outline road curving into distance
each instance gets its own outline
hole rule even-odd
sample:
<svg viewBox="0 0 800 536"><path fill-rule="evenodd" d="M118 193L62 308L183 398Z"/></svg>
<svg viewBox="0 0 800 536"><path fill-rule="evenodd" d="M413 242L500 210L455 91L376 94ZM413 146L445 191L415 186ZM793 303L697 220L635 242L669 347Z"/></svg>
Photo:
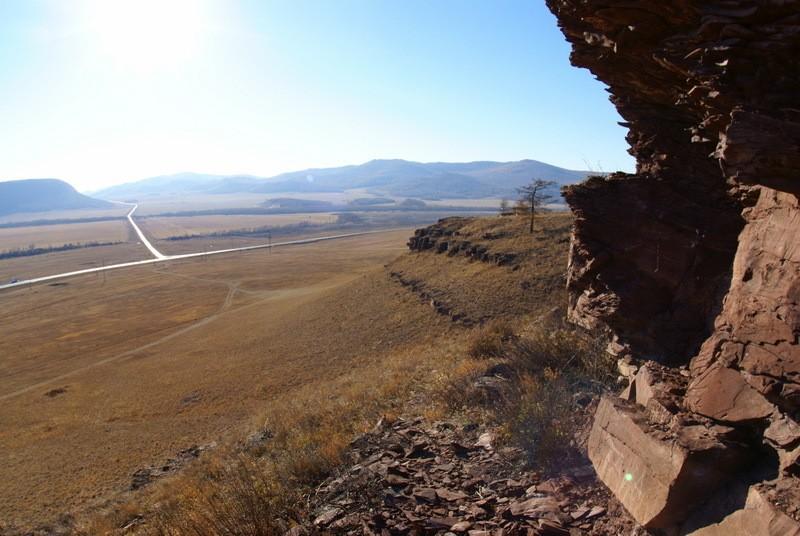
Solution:
<svg viewBox="0 0 800 536"><path fill-rule="evenodd" d="M58 280L89 274L166 262L176 260L186 259L261 249L299 245L373 234L389 232L401 230L397 228L357 232L309 238L269 244L265 244L218 250L175 255L165 255L158 251L149 241L133 219L133 214L139 206L135 204L118 202L116 203L133 206L127 216L128 220L137 234L154 258L103 266L28 279L0 285L0 291L40 283Z"/></svg>
<svg viewBox="0 0 800 536"><path fill-rule="evenodd" d="M144 246L145 246L156 259L166 259L167 257L157 250L150 242L135 222L133 218L134 213L138 207L138 204L119 202L115 202L117 203L132 206L132 208L127 215L128 220Z"/></svg>

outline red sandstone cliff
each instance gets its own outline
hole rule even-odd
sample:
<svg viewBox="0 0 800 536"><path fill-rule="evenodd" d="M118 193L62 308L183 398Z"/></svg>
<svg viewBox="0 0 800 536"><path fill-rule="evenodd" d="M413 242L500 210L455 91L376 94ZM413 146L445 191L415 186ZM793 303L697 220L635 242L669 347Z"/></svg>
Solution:
<svg viewBox="0 0 800 536"><path fill-rule="evenodd" d="M800 3L796 0L700 0L694 1L546 0L573 48L572 63L589 69L606 84L629 132L627 139L637 160L637 173L595 178L566 190L565 197L576 215L568 277L570 320L585 327L606 329L614 352L644 363L625 395L628 401L606 399L598 411L589 452L600 476L639 521L649 527L702 534L799 534L800 464L800 172ZM689 365L682 375L674 372L680 365Z"/></svg>

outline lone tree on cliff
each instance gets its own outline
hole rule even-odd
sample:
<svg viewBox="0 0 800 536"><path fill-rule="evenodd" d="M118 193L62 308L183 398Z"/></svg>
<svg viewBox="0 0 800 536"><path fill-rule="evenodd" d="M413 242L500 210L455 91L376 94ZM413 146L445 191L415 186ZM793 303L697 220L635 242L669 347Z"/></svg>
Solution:
<svg viewBox="0 0 800 536"><path fill-rule="evenodd" d="M530 213L530 233L533 233L535 214L536 209L542 207L553 200L553 196L547 190L557 184L553 181L548 181L540 179L533 179L530 184L516 189L520 196L519 201L523 202L529 207Z"/></svg>

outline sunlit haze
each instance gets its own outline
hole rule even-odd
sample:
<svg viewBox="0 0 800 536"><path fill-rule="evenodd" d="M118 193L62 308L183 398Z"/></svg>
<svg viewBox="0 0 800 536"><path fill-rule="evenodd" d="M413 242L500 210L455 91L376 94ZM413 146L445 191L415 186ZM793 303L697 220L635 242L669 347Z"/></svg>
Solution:
<svg viewBox="0 0 800 536"><path fill-rule="evenodd" d="M156 175L186 171L267 176L302 168L361 163L374 158L401 158L419 161L514 160L530 158L573 169L629 170L633 167L619 120L601 83L568 64L569 49L543 1L377 1L80 0L5 0L0 7L0 179L57 176L84 190Z"/></svg>

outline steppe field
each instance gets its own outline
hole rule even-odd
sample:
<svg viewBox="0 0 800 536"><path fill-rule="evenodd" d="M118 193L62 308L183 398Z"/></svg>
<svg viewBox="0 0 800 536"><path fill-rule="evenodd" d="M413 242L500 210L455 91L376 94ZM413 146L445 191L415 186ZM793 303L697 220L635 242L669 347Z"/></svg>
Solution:
<svg viewBox="0 0 800 536"><path fill-rule="evenodd" d="M525 221L492 217L463 228L475 243L494 236L491 247L504 251L536 250L537 263L523 263L524 270L445 256L408 254L406 243L414 227L309 244L239 252L113 270L0 291L0 453L0 533L21 534L38 527L46 533L72 530L74 518L112 509L159 487L149 486L150 475L160 483L162 474L179 475L198 453L228 448L277 419L285 421L277 429L293 429L300 416L341 411L353 416L349 421L378 412L376 402L414 398L413 386L439 380L443 370L456 370L471 329L430 307L429 295L406 283L424 280L436 299L475 321L545 311L552 306L553 289L563 287L561 276L569 218L557 214L542 220L545 228L533 244L524 232ZM123 220L88 224L97 231L119 223L121 244L0 260L0 283L152 257ZM264 237L201 237L190 240L152 240L166 254L264 243ZM175 220L194 234L255 224L243 216L199 216ZM334 459L352 435L352 429L320 430ZM37 229L39 241L79 230L85 224L67 223L55 226L33 226L8 230ZM280 234L274 242L346 232L322 225ZM136 218L142 225L148 235L157 229L150 218ZM522 300L517 297L520 278L531 279ZM296 438L316 445L320 438Z"/></svg>
<svg viewBox="0 0 800 536"><path fill-rule="evenodd" d="M124 217L131 208L124 205L114 205L107 208L73 209L58 210L43 212L24 212L2 215L0 217L0 224L16 222L27 222L41 220L92 218L117 218Z"/></svg>
<svg viewBox="0 0 800 536"><path fill-rule="evenodd" d="M64 219L58 223L24 225L35 220L25 219L14 227L0 228L0 253L16 250L25 250L33 245L38 248L58 247L68 243L79 247L75 249L0 259L0 285L12 279L29 279L48 275L146 259L151 256L125 219L85 222L78 220L85 217L109 216L109 212L75 211L52 212L45 220ZM276 236L275 242L348 232L327 229L325 225L335 222L336 216L328 214L244 215L206 215L179 217L137 217L136 222L153 243L166 254L181 254L266 244L269 240L264 236L233 236L215 237L214 233L245 231L255 228L290 229ZM187 235L197 236L189 240L169 240L173 237L183 237Z"/></svg>
<svg viewBox="0 0 800 536"><path fill-rule="evenodd" d="M163 239L185 235L200 235L247 229L267 227L273 228L302 223L311 224L328 224L336 221L336 216L329 213L298 213L296 214L264 215L216 215L161 217L151 217L139 219L138 223L148 236L157 239Z"/></svg>
<svg viewBox="0 0 800 536"><path fill-rule="evenodd" d="M403 252L410 229L314 244L218 256L108 272L104 280L95 275L3 292L0 319L0 447L5 462L0 466L0 519L10 526L27 527L33 522L53 522L60 514L91 506L128 489L137 470L161 463L194 446L214 445L273 401L291 396L297 389L331 382L356 367L381 361L411 343L418 343L449 327L417 298L385 278L383 265Z"/></svg>
<svg viewBox="0 0 800 536"><path fill-rule="evenodd" d="M128 240L130 228L126 220L111 220L94 222L22 227L0 228L0 253L11 250L27 248L31 246L39 248L57 247L67 244L108 243L124 242Z"/></svg>

